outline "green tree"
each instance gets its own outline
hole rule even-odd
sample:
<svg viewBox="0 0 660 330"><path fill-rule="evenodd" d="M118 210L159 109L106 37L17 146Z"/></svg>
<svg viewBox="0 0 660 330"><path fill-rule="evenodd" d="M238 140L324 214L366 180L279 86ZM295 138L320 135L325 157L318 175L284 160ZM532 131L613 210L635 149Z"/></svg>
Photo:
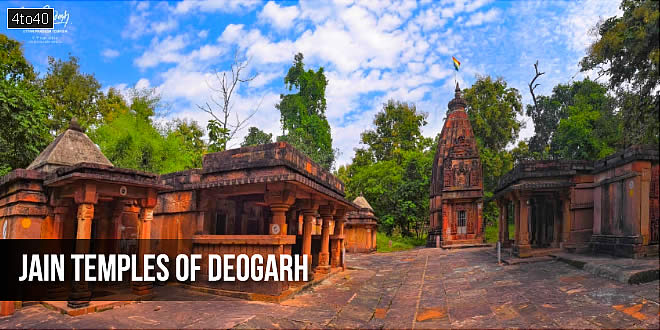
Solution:
<svg viewBox="0 0 660 330"><path fill-rule="evenodd" d="M391 100L383 105L383 109L374 116L374 129L363 131L361 141L367 147L357 149L351 164L339 167L335 174L346 183L347 197L352 199L361 194L370 202L380 220L380 229L390 234L398 232L405 236L415 235L419 238L425 233L429 210L429 191L430 177L434 154L433 140L422 136L421 129L426 123L426 114L417 111L415 105Z"/></svg>
<svg viewBox="0 0 660 330"><path fill-rule="evenodd" d="M119 114L110 120L100 125L89 134L93 141L98 144L102 151L115 166L157 173L168 173L200 166L202 153L200 149L201 137L203 133L197 124L180 121L175 121L160 127L154 123L153 116L157 115L160 107L160 97L151 90L135 90L130 93L131 97L130 102L131 106L128 112Z"/></svg>
<svg viewBox="0 0 660 330"><path fill-rule="evenodd" d="M537 96L537 107L528 105L527 114L532 118L535 128L535 134L530 140L528 151L528 155L535 159L549 158L578 159L596 159L606 156L622 146L622 125L621 114L615 110L616 101L608 95L606 87L587 78L570 84L560 84L554 87L551 96Z"/></svg>
<svg viewBox="0 0 660 330"><path fill-rule="evenodd" d="M88 74L80 72L80 66L77 57L69 56L69 60L65 61L51 57L48 59L49 66L47 74L40 82L42 93L49 103L51 108L51 130L59 132L67 128L71 118L76 117L83 128L88 128L98 124L103 120L98 108L98 102L102 95L101 85L96 79L93 74Z"/></svg>
<svg viewBox="0 0 660 330"><path fill-rule="evenodd" d="M623 15L609 18L596 26L598 40L594 42L581 62L582 71L597 70L599 74L609 77L609 88L617 95L618 105L623 115L625 144L640 143L658 143L659 139L660 77L658 73L660 68L660 37L659 33L660 9L660 3L656 0L623 0L620 5Z"/></svg>
<svg viewBox="0 0 660 330"><path fill-rule="evenodd" d="M506 82L501 78L494 80L489 76L484 77L477 77L477 81L469 88L464 90L464 95L467 105L466 109L475 135L481 148L490 148L497 151L503 150L509 143L513 143L517 138L520 130L525 124L516 118L522 114L522 98L518 90L507 86Z"/></svg>
<svg viewBox="0 0 660 330"><path fill-rule="evenodd" d="M381 111L377 113L373 122L375 129L366 131L361 134L361 143L368 145L368 149L376 161L392 159L398 152L412 150L417 150L422 146L430 143L428 138L423 137L421 133L421 127L427 124L426 119L428 114L418 112L414 104L410 104L389 100L383 107Z"/></svg>
<svg viewBox="0 0 660 330"><path fill-rule="evenodd" d="M248 133L245 137L243 142L241 144L242 147L259 145L264 144L272 143L272 134L266 133L262 131L256 127L250 127Z"/></svg>
<svg viewBox="0 0 660 330"><path fill-rule="evenodd" d="M168 128L166 132L168 140L175 140L171 143L178 143L184 154L190 158L189 160L185 161L184 168L198 168L202 166L203 156L206 150L206 145L203 139L205 133L203 128L195 121L182 119L175 119L167 124Z"/></svg>
<svg viewBox="0 0 660 330"><path fill-rule="evenodd" d="M486 200L491 197L500 177L513 168L513 158L510 152L506 150L507 145L514 143L517 139L520 130L525 124L517 118L522 114L522 98L517 89L508 87L506 82L500 78L494 80L488 76L486 77L478 77L474 85L464 90L464 95L467 105L466 109L476 138L483 169L484 196ZM494 201L484 204L483 218L486 224L493 224L497 221L498 211Z"/></svg>
<svg viewBox="0 0 660 330"><path fill-rule="evenodd" d="M120 91L115 88L111 87L105 94L102 93L97 103L98 109L103 119L102 122L107 122L111 121L121 114L125 114L129 112L129 107Z"/></svg>
<svg viewBox="0 0 660 330"><path fill-rule="evenodd" d="M275 107L280 111L283 134L278 140L288 142L326 169L330 169L334 163L336 151L332 147L332 139L330 126L325 115L326 107L325 90L328 82L325 76L323 66L316 71L312 70L305 71L302 52L295 55L293 66L289 70L284 80L286 88L290 91L296 89L297 93L280 95L280 102Z"/></svg>
<svg viewBox="0 0 660 330"><path fill-rule="evenodd" d="M557 86L570 89L571 97L566 104L566 117L560 120L554 137L551 143L551 150L558 154L560 158L569 159L577 159L596 160L615 152L620 143L622 135L622 122L619 117L619 113L615 113L614 100L607 95L607 89L603 86L588 79L583 81L575 82L570 86Z"/></svg>
<svg viewBox="0 0 660 330"><path fill-rule="evenodd" d="M36 75L30 63L25 59L20 43L9 38L5 34L0 34L0 73L4 79L0 83L0 121L3 126L0 132L0 177L13 169L26 167L52 139L47 125L48 119L47 105L40 96L35 81Z"/></svg>

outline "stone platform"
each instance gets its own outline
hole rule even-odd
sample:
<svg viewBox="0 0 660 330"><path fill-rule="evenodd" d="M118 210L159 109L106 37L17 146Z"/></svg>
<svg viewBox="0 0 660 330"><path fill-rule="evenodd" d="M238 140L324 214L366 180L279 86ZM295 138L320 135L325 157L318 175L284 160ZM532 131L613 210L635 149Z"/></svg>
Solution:
<svg viewBox="0 0 660 330"><path fill-rule="evenodd" d="M565 253L554 253L553 256L560 260L597 276L614 280L623 283L633 284L644 283L658 280L660 273L660 261L656 258L643 258L639 259L623 258L617 258L609 256L588 255Z"/></svg>
<svg viewBox="0 0 660 330"><path fill-rule="evenodd" d="M127 305L103 312L71 317L37 305L19 308L14 315L0 318L0 328L412 328L416 329L437 328L659 328L659 281L632 285L596 276L586 271L556 260L531 264L499 266L490 252L491 248L451 250L421 249L391 253L347 254L347 260L350 268L278 304L212 295L171 286L155 287L156 300Z"/></svg>

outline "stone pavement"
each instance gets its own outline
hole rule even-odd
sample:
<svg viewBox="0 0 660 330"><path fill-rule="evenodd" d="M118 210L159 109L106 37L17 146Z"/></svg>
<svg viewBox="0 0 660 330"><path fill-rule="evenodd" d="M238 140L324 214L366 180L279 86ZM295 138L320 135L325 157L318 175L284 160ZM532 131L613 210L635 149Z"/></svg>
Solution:
<svg viewBox="0 0 660 330"><path fill-rule="evenodd" d="M486 249L464 249L458 250L418 249L410 251L383 254L349 255L349 269L280 304L247 301L224 297L214 297L171 286L157 288L158 296L192 300L203 297L205 301L152 301L133 304L103 312L74 317L60 314L38 305L22 308L12 316L0 318L0 327L61 328L96 328L100 327L133 328L325 328L442 328L453 327L476 328L510 327L593 328L659 328L658 281L637 285L630 285L598 277L564 263L555 261L503 266L497 265Z"/></svg>

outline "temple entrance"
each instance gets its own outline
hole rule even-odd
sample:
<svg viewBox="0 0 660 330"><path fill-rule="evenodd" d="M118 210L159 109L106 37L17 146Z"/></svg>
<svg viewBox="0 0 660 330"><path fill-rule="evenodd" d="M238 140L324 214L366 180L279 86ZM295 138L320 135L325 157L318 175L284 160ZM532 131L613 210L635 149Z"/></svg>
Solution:
<svg viewBox="0 0 660 330"><path fill-rule="evenodd" d="M541 248L558 247L559 226L558 201L549 195L543 195L541 196L535 196L531 201L531 215L528 227L530 238L530 245L534 248Z"/></svg>

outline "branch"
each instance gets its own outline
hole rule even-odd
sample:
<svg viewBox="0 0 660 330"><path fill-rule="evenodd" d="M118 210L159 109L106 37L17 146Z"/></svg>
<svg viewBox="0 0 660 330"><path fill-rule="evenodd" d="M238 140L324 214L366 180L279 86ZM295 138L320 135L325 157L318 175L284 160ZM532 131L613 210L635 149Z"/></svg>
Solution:
<svg viewBox="0 0 660 330"><path fill-rule="evenodd" d="M539 72L538 67L538 59L534 65L535 71L535 76L531 81L528 86L533 99L534 106L536 110L538 110L536 97L534 93L535 88L539 86L541 84L534 84L537 78L546 73L544 72Z"/></svg>

